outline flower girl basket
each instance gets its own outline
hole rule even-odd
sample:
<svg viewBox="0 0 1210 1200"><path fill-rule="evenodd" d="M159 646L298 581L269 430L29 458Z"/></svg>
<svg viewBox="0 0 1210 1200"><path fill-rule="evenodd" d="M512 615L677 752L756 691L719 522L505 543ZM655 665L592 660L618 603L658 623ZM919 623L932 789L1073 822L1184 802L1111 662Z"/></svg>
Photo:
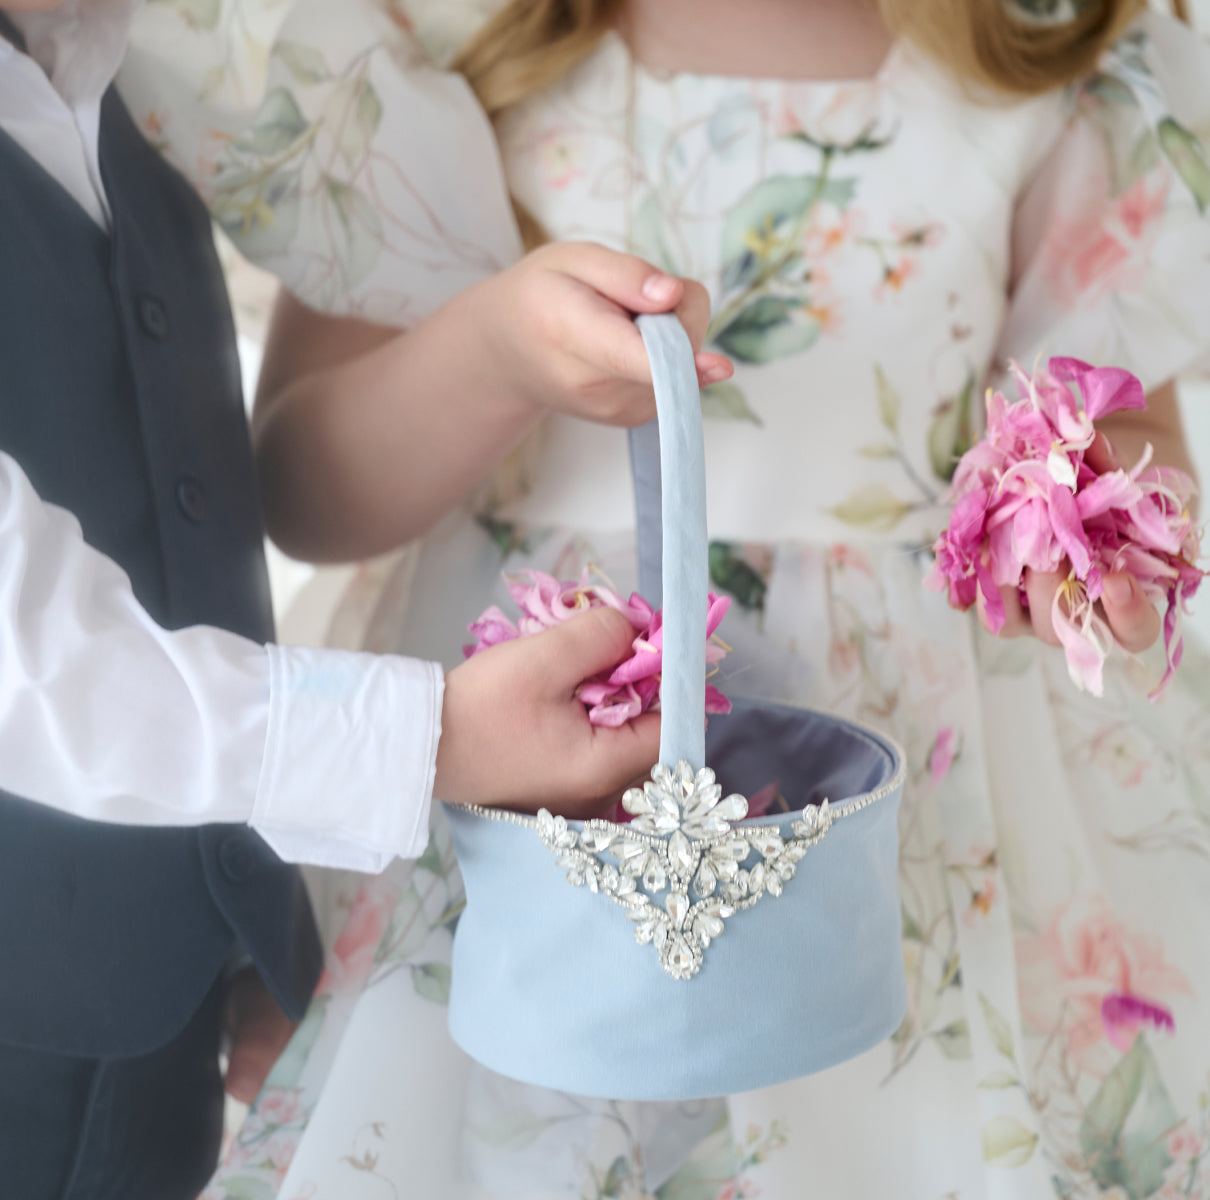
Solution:
<svg viewBox="0 0 1210 1200"><path fill-rule="evenodd" d="M828 715L778 704L738 700L731 714L704 719L708 567L701 410L692 350L679 321L668 315L637 319L652 366L659 421L632 435L642 590L654 604L662 589L664 620L661 757L644 788L626 793L631 824L566 821L543 810L536 818L496 810L447 808L468 901L454 943L449 1019L452 1037L475 1059L505 1076L575 1094L633 1100L684 1100L736 1093L816 1072L865 1051L895 1031L905 1009L897 861L897 814L905 773L898 745L870 729ZM747 796L776 779L792 811L746 822Z"/></svg>

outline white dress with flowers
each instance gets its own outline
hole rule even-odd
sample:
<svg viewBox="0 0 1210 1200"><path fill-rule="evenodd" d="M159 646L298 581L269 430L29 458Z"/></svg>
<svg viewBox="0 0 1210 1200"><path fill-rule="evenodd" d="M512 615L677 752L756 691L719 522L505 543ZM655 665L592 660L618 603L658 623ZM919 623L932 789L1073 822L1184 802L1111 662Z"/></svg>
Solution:
<svg viewBox="0 0 1210 1200"><path fill-rule="evenodd" d="M1155 16L1144 19L1081 87L1028 102L980 105L902 45L871 81L818 84L646 72L612 35L571 76L506 119L499 140L510 189L554 236L623 246L708 285L714 301L713 343L737 359L736 378L705 393L712 583L735 600L721 632L734 647L719 681L725 690L823 706L890 731L907 748L909 779L902 811L902 930L910 1009L894 1037L858 1059L796 1083L694 1106L597 1102L517 1085L472 1066L445 1033L450 935L461 907L461 888L440 812L426 856L365 884L313 1008L208 1197L474 1200L499 1195L680 1200L1210 1197L1210 663L1196 645L1161 703L1145 699L1163 663L1111 658L1102 700L1076 691L1060 655L1030 640L996 642L922 586L954 463L979 425L984 383L1050 352L1129 367L1149 389L1189 369L1210 344L1210 52L1188 30ZM219 80L209 97L156 101L153 54L133 60L126 95L175 160L206 187L228 229L316 306L409 322L517 248L481 129L457 83L421 67L417 44L445 55L491 4L410 4L411 24L373 16L328 32L305 3L267 31L252 104ZM503 596L499 573L532 565L570 579L590 565L624 588L635 576L625 435L555 418L547 426L532 491L508 509L452 518L423 547L392 643L402 651L457 661L467 621ZM444 134L423 148L427 94L442 131L462 112L468 129L456 153ZM197 4L149 9L144 46L169 45L166 21ZM717 1019L761 1024L762 996ZM1154 1019L1132 1024L1130 999L1146 1002ZM404 219L426 197L430 224Z"/></svg>

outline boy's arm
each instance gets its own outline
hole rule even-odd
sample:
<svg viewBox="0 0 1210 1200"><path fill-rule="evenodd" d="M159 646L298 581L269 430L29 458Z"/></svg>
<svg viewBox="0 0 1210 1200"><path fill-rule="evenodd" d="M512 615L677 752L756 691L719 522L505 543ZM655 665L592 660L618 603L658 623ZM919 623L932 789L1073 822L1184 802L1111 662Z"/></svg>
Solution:
<svg viewBox="0 0 1210 1200"><path fill-rule="evenodd" d="M623 615L598 609L541 635L479 654L450 673L448 688L438 665L404 658L260 644L211 626L169 632L156 624L134 597L128 578L116 564L87 544L73 515L40 499L14 459L0 452L0 789L87 819L137 825L190 825L247 821L286 860L372 871L424 851L434 784L444 800L534 809L543 804L575 816L597 811L654 763L658 753L658 717L650 714L620 729L594 729L575 692L580 682L626 658L634 632Z"/></svg>
<svg viewBox="0 0 1210 1200"><path fill-rule="evenodd" d="M380 871L394 855L417 856L425 845L444 684L439 666L407 659L262 645L211 626L169 632L156 624L135 598L123 570L84 542L78 522L67 511L41 501L16 461L0 452L0 789L89 819L134 824L175 825L248 821L287 860Z"/></svg>

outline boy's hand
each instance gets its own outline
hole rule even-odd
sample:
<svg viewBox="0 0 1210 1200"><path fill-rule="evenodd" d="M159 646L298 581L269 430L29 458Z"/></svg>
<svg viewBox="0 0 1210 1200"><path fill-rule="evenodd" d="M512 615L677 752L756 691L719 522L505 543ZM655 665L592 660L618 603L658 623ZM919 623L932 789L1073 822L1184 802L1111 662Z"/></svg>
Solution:
<svg viewBox="0 0 1210 1200"><path fill-rule="evenodd" d="M228 1063L225 1081L226 1091L237 1101L250 1105L257 1097L271 1069L285 1049L297 1025L289 1019L274 1000L256 968L249 966L239 971L230 981L226 1005L226 1029L229 1040Z"/></svg>
<svg viewBox="0 0 1210 1200"><path fill-rule="evenodd" d="M647 775L659 756L659 715L650 712L616 729L592 726L576 690L583 681L625 659L635 631L622 614L600 607L537 635L504 643L477 654L447 675L434 793L445 802L493 806L532 813L543 807L574 819L599 815L634 781Z"/></svg>
<svg viewBox="0 0 1210 1200"><path fill-rule="evenodd" d="M724 355L700 352L709 322L709 298L702 285L669 275L638 258L591 243L556 243L538 249L510 269L480 285L474 300L493 368L519 402L610 425L637 426L655 417L649 365L640 335L631 318L634 313L675 312L685 326L696 354L699 381L702 385L728 379L734 368Z"/></svg>

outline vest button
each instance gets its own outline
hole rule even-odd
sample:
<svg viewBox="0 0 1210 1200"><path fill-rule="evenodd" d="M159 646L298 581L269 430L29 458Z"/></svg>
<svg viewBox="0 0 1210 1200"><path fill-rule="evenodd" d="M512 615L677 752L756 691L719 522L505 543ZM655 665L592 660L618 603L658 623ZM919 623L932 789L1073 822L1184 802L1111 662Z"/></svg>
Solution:
<svg viewBox="0 0 1210 1200"><path fill-rule="evenodd" d="M206 519L208 509L205 488L199 480L191 476L185 476L180 478L177 484L176 494L179 507L188 519L199 524Z"/></svg>
<svg viewBox="0 0 1210 1200"><path fill-rule="evenodd" d="M219 860L224 873L232 883L241 884L247 882L254 873L256 866L256 855L244 834L234 834L227 837L222 843L219 850Z"/></svg>
<svg viewBox="0 0 1210 1200"><path fill-rule="evenodd" d="M169 323L167 311L163 303L157 297L145 295L139 298L137 305L138 317L144 332L157 341L166 341L169 336Z"/></svg>

